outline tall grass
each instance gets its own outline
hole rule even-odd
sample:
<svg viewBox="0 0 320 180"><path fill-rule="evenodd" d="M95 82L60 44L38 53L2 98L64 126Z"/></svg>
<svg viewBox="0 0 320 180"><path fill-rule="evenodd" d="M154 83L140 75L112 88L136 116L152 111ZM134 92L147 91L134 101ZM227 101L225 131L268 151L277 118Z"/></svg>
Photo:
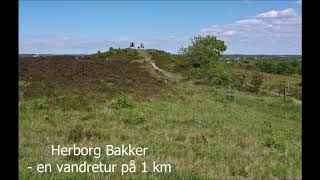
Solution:
<svg viewBox="0 0 320 180"><path fill-rule="evenodd" d="M280 98L254 95L249 93L235 91L235 101L229 101L225 99L225 89L203 85L197 86L187 82L175 86L174 91L170 91L157 97L132 97L131 101L135 104L129 108L113 108L111 98L87 105L92 108L65 109L63 104L69 101L71 97L67 97L52 107L46 98L37 98L21 99L19 118L19 173L21 179L49 179L53 177L63 179L156 179L237 179L241 178L250 179L293 178L301 178L301 107L291 102L283 102ZM72 145L74 143L83 146L98 146L103 147L107 144L117 145L130 143L139 146L148 147L150 151L145 158L133 157L138 162L151 162L155 160L165 163L170 163L173 167L173 172L162 174L149 173L144 175L140 173L122 176L118 173L110 174L98 174L90 173L84 174L50 173L40 174L26 168L30 166L34 166L38 163L79 163L85 160L89 162L98 162L93 158L72 159L65 157L50 156L50 144ZM98 160L107 163L120 163L129 161L130 157L114 157L108 158L103 156Z"/></svg>

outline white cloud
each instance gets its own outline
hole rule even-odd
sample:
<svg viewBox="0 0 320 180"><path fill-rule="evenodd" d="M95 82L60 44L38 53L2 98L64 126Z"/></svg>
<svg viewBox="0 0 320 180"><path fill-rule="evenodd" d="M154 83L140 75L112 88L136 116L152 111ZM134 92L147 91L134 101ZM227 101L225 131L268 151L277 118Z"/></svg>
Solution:
<svg viewBox="0 0 320 180"><path fill-rule="evenodd" d="M285 9L281 11L277 11L273 10L268 12L258 14L256 17L261 18L275 18L288 17L292 17L297 16L297 15L294 9L290 8L286 9Z"/></svg>
<svg viewBox="0 0 320 180"><path fill-rule="evenodd" d="M231 36L236 34L236 31L232 30L229 30L222 33L227 36Z"/></svg>
<svg viewBox="0 0 320 180"><path fill-rule="evenodd" d="M295 9L283 9L285 10L275 11L275 10L262 13L253 16L248 18L238 20L232 23L224 25L213 25L209 27L202 28L200 31L200 35L213 35L225 41L227 44L232 45L238 44L237 47L241 46L250 48L253 45L261 49L265 48L272 49L280 49L283 47L287 46L301 47L302 29L302 20L301 16L297 15ZM236 46L229 46L228 50L231 49ZM239 43L245 43L240 45ZM237 50L233 50L232 52Z"/></svg>
<svg viewBox="0 0 320 180"><path fill-rule="evenodd" d="M236 21L237 24L248 25L249 23L249 25L253 24L257 24L262 23L262 21L257 19L242 19L244 20L240 20Z"/></svg>
<svg viewBox="0 0 320 180"><path fill-rule="evenodd" d="M242 19L237 21L226 25L215 25L201 29L200 32L201 35L208 35L208 34L217 36L221 38L230 38L230 34L235 38L241 39L245 39L249 38L255 40L260 39L264 39L276 37L290 37L295 38L293 37L301 38L301 30L302 22L301 17L297 15L293 9L286 9L281 11L271 11L264 13L259 14L253 17L254 18Z"/></svg>

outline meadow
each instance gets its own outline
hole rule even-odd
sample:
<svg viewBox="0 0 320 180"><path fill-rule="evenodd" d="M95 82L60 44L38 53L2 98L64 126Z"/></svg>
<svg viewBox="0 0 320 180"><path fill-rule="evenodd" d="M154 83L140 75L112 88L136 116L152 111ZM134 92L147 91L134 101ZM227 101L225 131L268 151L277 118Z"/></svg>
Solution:
<svg viewBox="0 0 320 180"><path fill-rule="evenodd" d="M293 96L285 101L275 93L279 83L289 81L295 84L301 82L301 75L279 75L264 73L263 93L252 93L234 89L234 100L227 99L227 87L197 83L193 80L183 78L179 70L174 71L170 65L171 61L164 62L150 51L146 51L158 66L173 74L176 79L172 80L153 70L151 66L143 61L139 61L143 55L130 55L128 59L116 57L107 59L98 57L92 58L57 57L19 58L19 179L26 179L301 179L301 101ZM121 175L120 173L39 173L26 167L42 163L75 163L88 162L119 163L128 162L135 158L139 169L142 162L152 163L154 161L172 164L172 173L137 173ZM74 156L68 157L50 156L51 144L87 146L97 146L129 144L149 148L146 157L103 157L99 158Z"/></svg>

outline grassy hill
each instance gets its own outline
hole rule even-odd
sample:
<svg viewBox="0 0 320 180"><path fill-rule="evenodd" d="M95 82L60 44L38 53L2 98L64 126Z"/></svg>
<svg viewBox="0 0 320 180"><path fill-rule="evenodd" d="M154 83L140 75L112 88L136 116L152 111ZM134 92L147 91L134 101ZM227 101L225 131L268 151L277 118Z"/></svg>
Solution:
<svg viewBox="0 0 320 180"><path fill-rule="evenodd" d="M105 52L101 52L99 51L95 54L90 55L88 58L90 59L99 60L103 59L104 60L134 60L143 58L144 57L140 56L138 50L136 49L127 48L123 49L116 49L110 48L109 50Z"/></svg>
<svg viewBox="0 0 320 180"><path fill-rule="evenodd" d="M139 61L147 53L155 64L164 71L183 77L184 65L183 57L156 50L147 50L129 55L128 50L113 50L115 53L103 52L81 59L71 57L39 58L19 57L19 86L20 90L19 113L19 172L21 179L33 179L38 178L49 179L54 176L58 178L93 179L105 178L120 179L257 179L293 178L301 179L301 105L294 96L285 101L277 95L277 86L284 82L291 82L293 88L299 89L300 76L292 75L280 75L264 73L264 81L261 94L234 89L234 100L227 100L227 88L223 86L213 86L184 78L173 81L167 80L164 75L153 69L146 61ZM143 161L150 163L154 160L172 165L172 173L145 173L127 174L123 176L119 173L108 174L82 173L46 173L40 174L26 167L40 163L80 163L84 161L90 162L117 163L128 162L135 158L139 169ZM129 144L146 147L150 150L146 157L116 157L95 159L91 157L50 157L50 148L53 143L62 145L97 146ZM244 71L240 68L229 67L235 71Z"/></svg>

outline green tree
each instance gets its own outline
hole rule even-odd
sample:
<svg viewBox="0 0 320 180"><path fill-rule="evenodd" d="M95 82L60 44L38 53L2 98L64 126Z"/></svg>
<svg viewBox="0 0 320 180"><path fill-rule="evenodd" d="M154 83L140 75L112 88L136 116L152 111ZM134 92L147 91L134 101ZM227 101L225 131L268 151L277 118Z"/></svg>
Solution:
<svg viewBox="0 0 320 180"><path fill-rule="evenodd" d="M226 46L222 40L218 40L217 38L213 36L208 35L204 37L200 36L198 36L194 37L191 41L191 45L186 48L182 48L181 50L183 55L187 58L189 65L193 67L205 67L217 61L221 57L221 53L225 51L227 47Z"/></svg>
<svg viewBox="0 0 320 180"><path fill-rule="evenodd" d="M221 54L225 51L227 47L224 43L224 41L220 40L213 36L208 35L204 37L200 36L194 37L191 41L191 45L186 48L181 48L182 55L184 56L187 62L187 68L188 66L187 75L190 78L202 78L213 84L224 85L228 83L229 75L222 63L217 62L222 55Z"/></svg>

